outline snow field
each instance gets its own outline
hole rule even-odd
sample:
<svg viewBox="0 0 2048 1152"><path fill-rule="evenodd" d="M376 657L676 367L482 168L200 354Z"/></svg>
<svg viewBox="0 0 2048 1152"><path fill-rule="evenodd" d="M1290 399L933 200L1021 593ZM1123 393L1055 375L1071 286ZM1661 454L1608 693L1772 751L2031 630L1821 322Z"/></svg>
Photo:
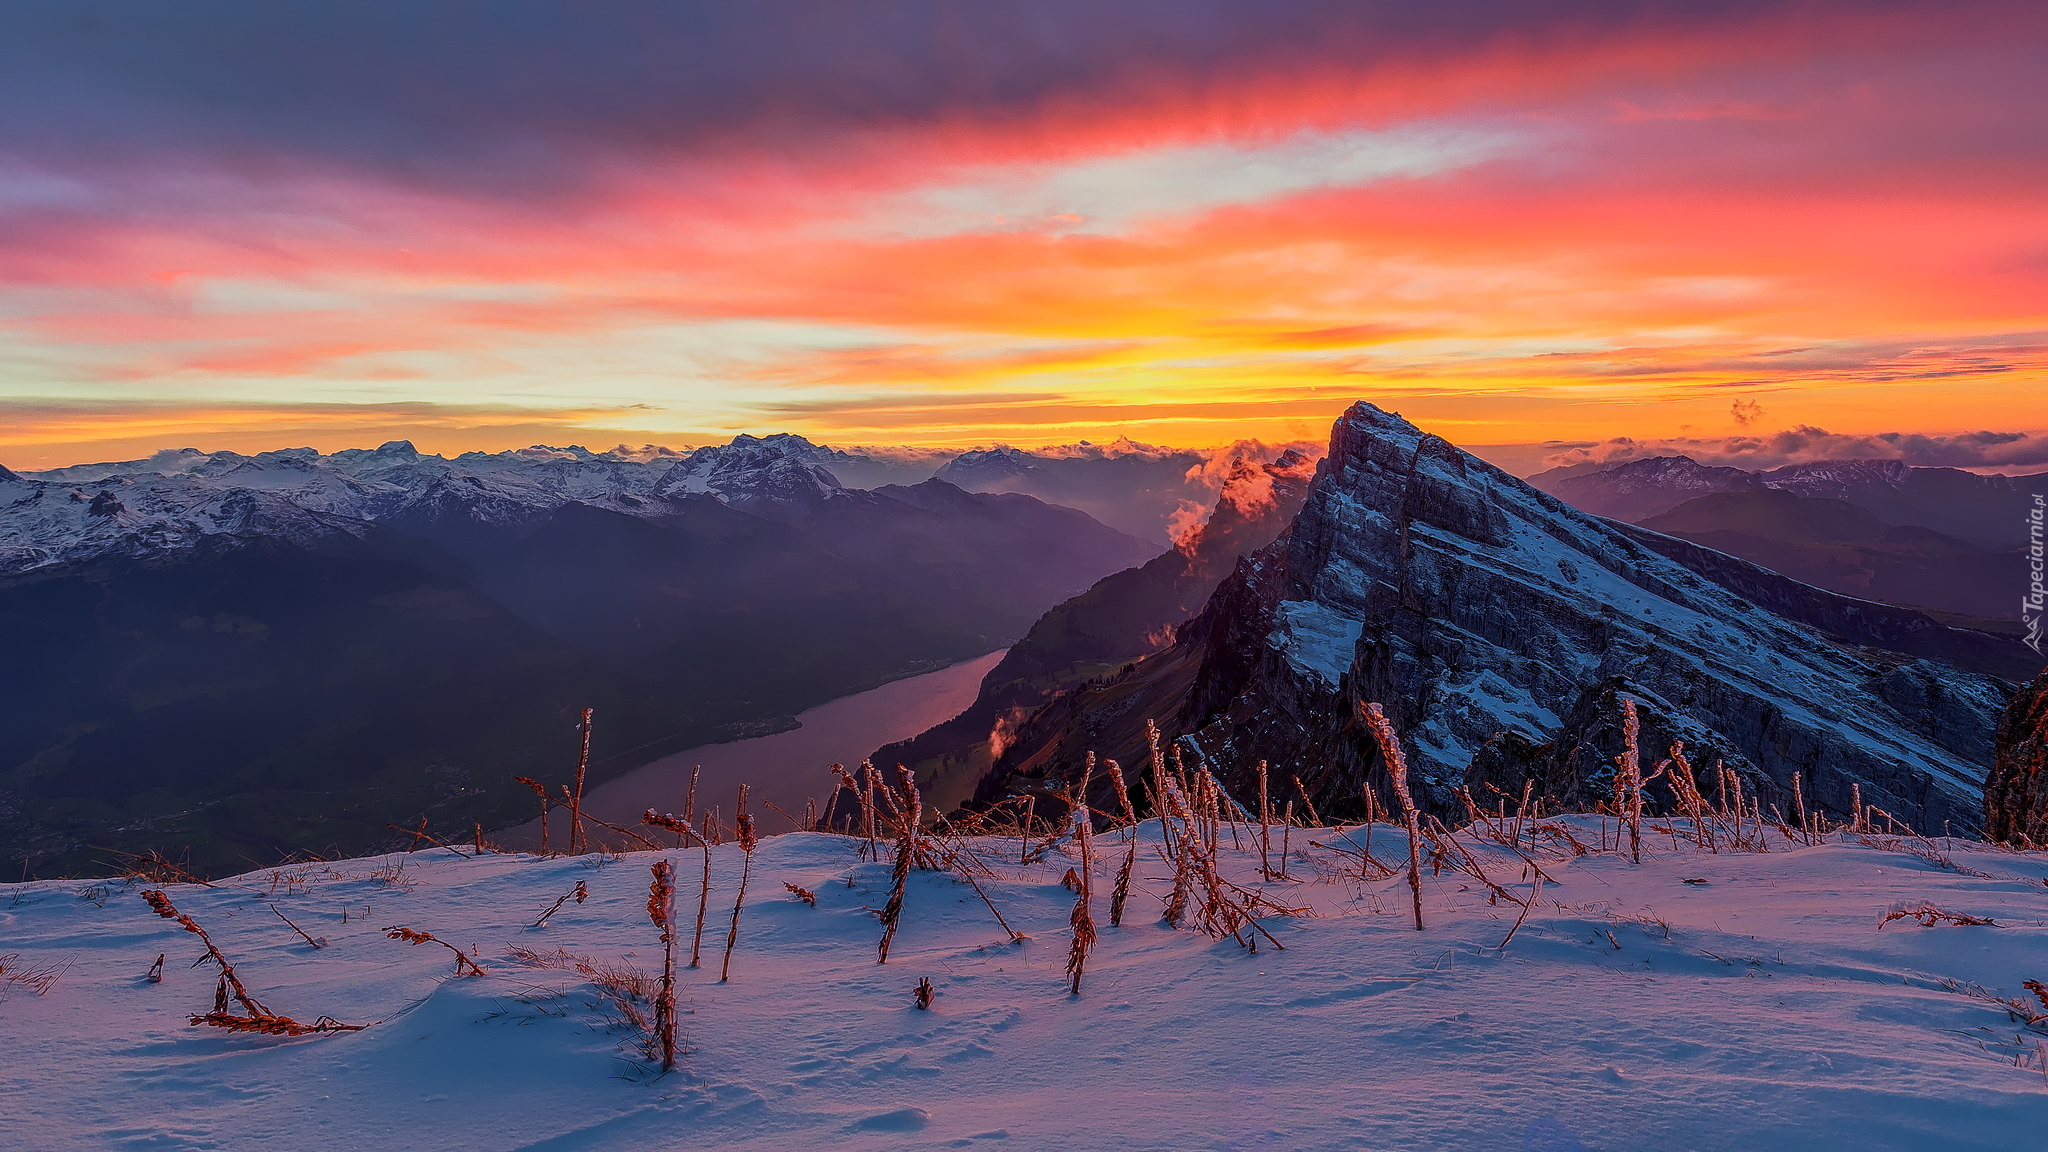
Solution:
<svg viewBox="0 0 2048 1152"><path fill-rule="evenodd" d="M1404 875L1364 882L1325 830L1293 830L1289 882L1259 880L1256 847L1221 844L1231 878L1305 914L1261 920L1286 948L1257 950L1158 923L1170 879L1147 821L1126 923L1109 928L1106 908L1124 833L1098 834L1095 917L1101 932L1079 998L1065 994L1072 845L1021 868L1014 837L973 842L994 873L980 884L1027 941L1011 944L971 887L947 873L914 872L889 963L874 963L890 860L861 859L859 840L804 832L764 838L757 853L729 984L715 982L740 864L736 845L714 848L703 967L680 974L684 1055L677 1073L658 1077L587 974L519 963L513 947L659 972L661 950L645 909L651 861L675 861L686 958L703 856L695 850L573 858L431 852L302 865L163 890L212 935L254 995L282 1014L371 1025L361 1032L290 1039L224 1033L186 1023L210 1007L216 978L195 938L149 912L137 882L50 881L0 886L0 953L7 966L68 964L47 994L0 983L0 1037L11 1072L0 1084L0 1149L470 1148L1538 1149L2037 1148L2048 1138L2048 1040L1970 989L2027 1001L2026 979L2048 979L2048 855L1945 844L1952 867L1888 838L1849 836L1757 854L1701 854L1648 820L1642 866L1615 855L1546 851L1541 901L1504 952L1497 948L1520 908L1459 871L1424 876L1426 931L1413 930ZM1532 891L1524 865L1508 851L1466 832L1459 837L1517 900ZM448 951L386 938L389 925L429 932L474 953L488 975L456 978ZM1888 910L1926 902L1997 926L1878 924ZM1376 827L1371 852L1389 864L1406 861L1400 829ZM581 880L591 897L529 925ZM1602 838L1597 816L1563 820L1588 845ZM930 1012L911 1006L920 977L939 989ZM309 947L270 906L327 944ZM167 955L160 984L143 976L158 953ZM815 909L785 890L788 882L816 893Z"/></svg>

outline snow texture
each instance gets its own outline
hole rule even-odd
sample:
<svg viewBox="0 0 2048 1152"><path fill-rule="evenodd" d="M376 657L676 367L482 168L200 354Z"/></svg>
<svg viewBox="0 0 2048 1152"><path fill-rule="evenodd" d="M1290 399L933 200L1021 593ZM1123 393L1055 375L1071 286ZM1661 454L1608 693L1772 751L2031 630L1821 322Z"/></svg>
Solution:
<svg viewBox="0 0 2048 1152"><path fill-rule="evenodd" d="M1614 522L1583 513L1392 415L1360 402L1337 422L1325 461L1288 535L1248 563L1241 579L1268 592L1269 602L1221 590L1211 612L1248 604L1268 614L1263 647L1282 659L1255 665L1247 683L1231 686L1218 717L1201 717L1200 745L1236 773L1263 759L1355 796L1358 781L1336 770L1355 743L1346 730L1313 718L1351 716L1353 698L1389 701L1427 782L1459 782L1482 745L1504 731L1538 743L1559 738L1558 717L1613 676L1664 714L1695 720L1733 767L1760 774L1769 802L1788 810L1790 777L1805 773L1808 802L1847 812L1852 791L1927 830L1977 828L1992 730L2005 690L1991 679L1838 642L1753 602L1649 548ZM1935 683L1959 740L1907 714L1887 685L1902 673ZM1210 644L1197 629L1185 643ZM1861 602L1835 598L1853 612Z"/></svg>
<svg viewBox="0 0 2048 1152"><path fill-rule="evenodd" d="M1095 878L1101 935L1078 998L1064 991L1070 851L1020 869L1014 838L979 842L996 875L982 886L1028 941L1009 944L971 888L946 874L915 872L889 963L874 962L889 864L857 857L857 841L806 832L762 841L728 984L715 979L740 856L731 844L714 850L707 965L680 978L685 1055L676 1074L655 1076L576 971L520 966L511 946L658 969L660 949L645 910L651 853L582 858L428 853L295 866L168 894L213 935L259 1000L305 1021L326 1013L365 1031L290 1039L232 1035L186 1024L211 1003L215 978L194 938L149 912L136 884L52 881L0 886L0 937L9 963L66 965L47 995L14 986L0 1013L11 1068L0 1084L0 1149L434 1148L609 1149L1999 1149L2037 1148L2048 1125L2043 1039L1968 988L2026 999L2022 981L2048 977L2048 857L1953 844L1951 868L1906 841L1850 837L1756 854L1702 855L1651 832L1641 867L1618 855L1553 853L1538 907L1505 950L1499 947L1517 908L1455 871L1425 878L1427 931L1411 927L1404 876L1361 883L1322 831L1292 831L1294 880L1262 886L1311 914L1263 921L1286 948L1245 949L1157 923L1165 885L1150 823L1125 926L1106 927L1107 865ZM1878 924L1887 909L1923 901L1998 922L1972 927ZM400 924L475 949L486 976L454 978L447 950L386 938ZM1532 888L1505 851L1473 841L1495 879L1522 900ZM675 851L686 948L701 855ZM592 895L533 930L536 916L581 880ZM1228 868L1256 887L1255 859L1223 836ZM1372 853L1401 860L1400 831L1377 827ZM1589 845L1604 834L1595 817L1565 821ZM929 1012L911 1006L920 976L939 991ZM310 948L272 912L272 905L327 945ZM1120 860L1119 832L1097 837L1104 856ZM816 892L815 909L786 893L784 882ZM143 974L165 952L161 984Z"/></svg>
<svg viewBox="0 0 2048 1152"><path fill-rule="evenodd" d="M813 444L799 436L777 433L679 453L607 452L539 447L489 454L474 451L451 459L419 453L406 441L324 455L309 449L286 449L248 456L231 452L170 451L142 460L0 476L0 576L115 554L144 556L193 546L206 536L273 537L302 545L337 533L361 537L374 524L401 521L456 506L483 524L536 524L545 514L569 502L589 503L630 515L662 515L670 498L704 494L738 505L757 500L810 501L829 499L845 491L830 469L837 464L863 466L869 460Z"/></svg>

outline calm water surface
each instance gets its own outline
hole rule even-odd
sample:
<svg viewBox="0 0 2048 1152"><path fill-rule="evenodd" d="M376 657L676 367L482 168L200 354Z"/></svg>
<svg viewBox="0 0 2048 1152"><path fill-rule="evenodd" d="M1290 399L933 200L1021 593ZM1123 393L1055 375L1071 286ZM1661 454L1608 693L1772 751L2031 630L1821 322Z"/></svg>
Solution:
<svg viewBox="0 0 2048 1152"><path fill-rule="evenodd" d="M787 830L789 824L766 805L771 803L800 818L808 797L824 798L833 788L829 765L836 762L852 767L882 745L910 737L963 711L973 701L982 678L1005 654L1001 650L934 672L895 681L871 690L835 700L798 715L799 728L765 736L690 749L650 762L592 790L585 798L585 810L610 823L636 828L645 809L681 813L693 770L701 766L697 797L699 810L719 809L729 825L738 784L751 785L752 807L763 832ZM538 821L505 832L501 839L508 847L529 847L538 842ZM566 814L557 814L551 836L566 835Z"/></svg>

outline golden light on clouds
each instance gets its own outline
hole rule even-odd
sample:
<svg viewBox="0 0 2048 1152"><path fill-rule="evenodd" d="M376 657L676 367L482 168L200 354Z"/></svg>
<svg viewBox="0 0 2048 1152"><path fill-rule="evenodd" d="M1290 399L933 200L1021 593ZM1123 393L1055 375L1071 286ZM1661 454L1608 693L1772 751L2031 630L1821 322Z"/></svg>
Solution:
<svg viewBox="0 0 2048 1152"><path fill-rule="evenodd" d="M130 165L0 165L0 454L20 467L172 447L336 447L404 436L440 452L544 442L685 444L782 429L840 443L962 444L1132 437L1176 444L1316 437L1347 401L1367 397L1468 445L1731 433L1806 424L1856 431L2048 427L2047 157L2011 142L2018 115L1990 80L2027 56L2003 9L1904 7L1844 27L1795 13L1732 17L1684 32L1629 21L1390 51L1363 69L1297 47L1194 77L1159 68L1112 90L1082 86L1011 104L936 99L917 114L609 146L529 187L431 178L355 160L137 159Z"/></svg>

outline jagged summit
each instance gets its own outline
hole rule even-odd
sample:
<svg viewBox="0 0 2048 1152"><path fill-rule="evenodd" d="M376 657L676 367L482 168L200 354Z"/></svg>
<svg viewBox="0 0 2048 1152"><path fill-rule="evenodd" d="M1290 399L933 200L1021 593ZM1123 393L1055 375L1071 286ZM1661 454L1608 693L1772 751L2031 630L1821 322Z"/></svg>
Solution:
<svg viewBox="0 0 2048 1152"><path fill-rule="evenodd" d="M1440 812L1462 811L1451 790L1469 780L1509 787L1533 777L1564 798L1575 786L1596 795L1616 716L1602 701L1621 691L1643 703L1651 742L1683 737L1706 765L1724 759L1771 803L1786 804L1792 775L1801 773L1808 803L1846 811L1852 791L1925 828L1976 828L1993 723L2007 691L1999 682L1846 640L1758 603L1782 601L1788 612L1854 629L1901 611L1830 595L1733 559L1702 574L1645 543L1649 534L1580 511L1370 404L1358 403L1340 419L1301 511L1285 535L1240 565L1170 649L1135 666L1128 677L1185 683L1144 701L1237 787L1260 759L1285 779L1298 774L1320 807L1342 811L1382 769L1351 721L1360 700L1382 701L1406 737L1423 792ZM1092 739L1104 755L1133 756L1126 730L1095 709L1085 691L1035 716L995 775L1051 772ZM1125 683L1114 694L1128 714L1134 689Z"/></svg>
<svg viewBox="0 0 2048 1152"><path fill-rule="evenodd" d="M671 466L654 490L658 493L712 493L734 499L758 499L804 501L829 498L846 490L826 465L841 455L794 434L775 434L764 438L742 434L726 445L703 448Z"/></svg>

